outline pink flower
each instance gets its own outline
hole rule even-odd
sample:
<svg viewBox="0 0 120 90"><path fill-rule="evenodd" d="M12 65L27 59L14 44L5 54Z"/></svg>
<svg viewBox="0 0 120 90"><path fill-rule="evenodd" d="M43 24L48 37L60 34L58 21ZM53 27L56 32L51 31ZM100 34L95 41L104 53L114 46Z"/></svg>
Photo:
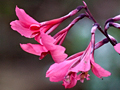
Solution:
<svg viewBox="0 0 120 90"><path fill-rule="evenodd" d="M95 35L94 33L97 28L98 27L94 27L93 26L91 34L92 32L91 40L88 46L85 51L80 52L73 55L64 60L64 61L60 63L56 63L50 66L50 67L46 73L46 77L49 77L50 79L50 81L54 82L63 81L63 86L64 84L65 88L70 88L76 85L77 81L78 80L80 80L83 84L85 77L88 80L90 80L89 76L91 76L88 73L91 68L92 70L92 71L98 78L107 77L111 75L111 73L106 70L105 71L102 67L95 63L94 58L94 52L95 44L94 46L95 40ZM79 73L81 74L78 74Z"/></svg>
<svg viewBox="0 0 120 90"><path fill-rule="evenodd" d="M94 62L94 58L92 57L93 53L91 53L91 48L90 46L92 45L89 45L87 49L83 52L79 52L79 53L72 55L74 56L69 57L64 61L60 63L56 63L52 65L51 65L46 74L46 77L49 77L51 82L54 82L63 81L63 86L64 84L65 88L70 88L76 85L77 80L80 80L83 84L85 77L88 80L90 80L89 76L91 76L88 73L89 70L92 69L92 72L99 78L106 77L110 76L111 73L106 70L105 70L97 64ZM78 76L77 73L78 73L81 72ZM76 75L74 75L72 74L76 73Z"/></svg>
<svg viewBox="0 0 120 90"><path fill-rule="evenodd" d="M90 45L89 45L85 52L87 53L83 54L82 58L81 59L80 63L78 63L75 67L71 68L71 70L69 71L76 72L80 72L78 71L87 72L90 70L91 67L93 73L99 78L106 77L110 76L111 74L111 73L105 70L100 66L96 63L95 64L94 57L94 53L92 52L91 54L91 49Z"/></svg>
<svg viewBox="0 0 120 90"><path fill-rule="evenodd" d="M120 55L120 43L116 44L114 47L115 51L119 53Z"/></svg>
<svg viewBox="0 0 120 90"><path fill-rule="evenodd" d="M55 63L52 65L50 67L46 73L46 77L49 77L50 79L50 81L55 82L61 81L65 79L65 77L67 74L69 69L72 65L73 63L79 59L79 55L80 55L84 52L79 52L81 53L78 53L70 57L69 57L64 61L60 63Z"/></svg>
<svg viewBox="0 0 120 90"><path fill-rule="evenodd" d="M88 72L90 69L91 68L93 73L99 78L106 77L110 76L111 74L111 73L103 69L102 67L95 63L94 59L94 55L95 43L95 31L97 28L96 24L95 26L92 27L91 32L92 36L91 34L91 40L87 48L84 52L80 59L80 61L77 61L80 63L76 63L78 64L72 68L71 69L70 71L75 72L80 72L80 71L84 72Z"/></svg>
<svg viewBox="0 0 120 90"><path fill-rule="evenodd" d="M38 45L31 44L27 45L29 44L24 45L26 44L22 45L21 43L21 48L25 51L29 53L35 54L36 56L36 51L38 51L37 54L38 56L39 54L41 60L44 56L45 58L45 55L49 53L49 55L50 53L52 57L55 62L62 62L67 56L68 55L63 52L65 52L65 48L62 46L60 46L63 42L67 34L67 33L74 24L80 19L82 19L80 18L84 16L79 16L73 20L67 27L60 31L52 37L49 35L45 33L41 33L41 35L39 36L35 36L39 39L37 41L41 44L37 46L39 46L39 47L47 49L45 50L47 51L43 51L43 49L38 49L41 50L41 51L35 50L37 48L33 48L33 47ZM31 52L31 50L34 51L35 51L35 52Z"/></svg>
<svg viewBox="0 0 120 90"><path fill-rule="evenodd" d="M75 86L77 82L78 79L79 81L79 78L76 72L69 72L70 67L80 58L83 53L84 52L80 52L76 54L69 57L64 61L60 63L55 63L52 65L50 67L46 73L46 77L49 77L51 82L56 82L63 81L63 86L65 86L65 88L71 88Z"/></svg>
<svg viewBox="0 0 120 90"><path fill-rule="evenodd" d="M52 57L54 61L58 63L58 62L62 62L67 56L67 54L65 54L65 48L62 46L54 44L57 40L58 39L55 39L49 35L48 35L44 33L42 34L41 35L40 43L41 42L40 44L29 44L31 43L25 44L20 44L21 48L25 51L32 54L40 56L40 59L44 58L47 54L51 54Z"/></svg>
<svg viewBox="0 0 120 90"><path fill-rule="evenodd" d="M61 23L62 22L68 18L69 17L75 14L80 10L76 9L70 12L69 14L57 19L54 19L49 21L45 21L40 23L35 20L27 14L26 13L23 9L21 9L16 6L16 10L15 8L16 14L19 20L12 21L10 24L12 29L18 32L23 36L28 37L26 38L31 38L35 37L35 41L36 39L39 43L38 37L39 39L39 35L42 33L46 33L48 34L50 33L58 27Z"/></svg>

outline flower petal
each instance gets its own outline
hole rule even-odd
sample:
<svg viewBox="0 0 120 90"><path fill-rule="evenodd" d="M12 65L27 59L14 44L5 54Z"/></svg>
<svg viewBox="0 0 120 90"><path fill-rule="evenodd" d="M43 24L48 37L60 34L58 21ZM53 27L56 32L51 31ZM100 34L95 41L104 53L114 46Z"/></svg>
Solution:
<svg viewBox="0 0 120 90"><path fill-rule="evenodd" d="M120 43L116 44L114 47L115 51L119 53L120 55Z"/></svg>
<svg viewBox="0 0 120 90"><path fill-rule="evenodd" d="M76 63L76 66L72 68L71 69L72 72L77 72L81 71L85 72L89 71L91 66L90 63L90 57L89 53L86 57L85 55L77 65Z"/></svg>
<svg viewBox="0 0 120 90"><path fill-rule="evenodd" d="M35 31L31 31L30 28L31 24L35 24L40 25L39 22L38 22L31 17L27 14L25 12L23 9L19 9L16 5L16 9L15 9L17 17L20 19L18 20L12 21L10 24L12 29L18 32L23 36L24 36L28 38L32 38L31 35L32 37L32 33Z"/></svg>
<svg viewBox="0 0 120 90"><path fill-rule="evenodd" d="M47 50L54 50L56 47L55 43L54 45L55 39L54 38L49 35L48 35L44 33L42 33L41 36L41 40L42 44L46 47Z"/></svg>
<svg viewBox="0 0 120 90"><path fill-rule="evenodd" d="M59 45L56 45L56 49L50 51L52 57L55 62L58 63L64 61L67 57L68 56L65 52L64 54L65 50L65 48Z"/></svg>
<svg viewBox="0 0 120 90"><path fill-rule="evenodd" d="M27 28L26 28L22 26L20 21L18 20L14 20L16 21L12 21L10 24L12 29L16 31L22 35L23 36L30 38L32 33L32 31Z"/></svg>
<svg viewBox="0 0 120 90"><path fill-rule="evenodd" d="M40 56L42 52L48 52L46 48L45 50L45 47L39 44L33 44L29 43L27 44L20 44L21 48L25 51L32 54Z"/></svg>
<svg viewBox="0 0 120 90"><path fill-rule="evenodd" d="M70 67L74 61L75 60L71 60L69 61L64 61L60 63L55 63L52 65L50 67L46 73L46 77L49 77L50 79L50 81L55 82L62 81L67 73L68 73L68 71Z"/></svg>
<svg viewBox="0 0 120 90"><path fill-rule="evenodd" d="M104 69L96 63L95 62L91 60L92 66L92 71L98 78L107 77L111 75L112 74L108 71Z"/></svg>
<svg viewBox="0 0 120 90"><path fill-rule="evenodd" d="M77 73L72 73L69 77L70 80L68 82L64 80L62 85L66 88L71 88L75 86L77 82Z"/></svg>
<svg viewBox="0 0 120 90"><path fill-rule="evenodd" d="M17 17L18 17L21 22L24 22L28 25L37 23L39 23L27 14L26 13L23 9L21 9L16 6L16 9L15 9Z"/></svg>

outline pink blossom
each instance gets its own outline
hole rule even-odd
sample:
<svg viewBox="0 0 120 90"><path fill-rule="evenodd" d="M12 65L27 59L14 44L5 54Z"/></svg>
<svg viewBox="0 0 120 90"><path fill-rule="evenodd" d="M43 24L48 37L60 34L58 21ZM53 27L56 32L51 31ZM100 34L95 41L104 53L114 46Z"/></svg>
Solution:
<svg viewBox="0 0 120 90"><path fill-rule="evenodd" d="M91 68L92 70L92 72L99 78L106 77L110 76L111 73L106 70L105 70L97 64L94 62L94 58L92 57L93 53L91 53L91 45L88 45L88 47L84 52L80 52L69 57L64 61L60 63L56 63L50 66L50 67L46 74L46 77L49 77L51 82L54 82L63 81L63 86L64 84L65 88L70 88L74 86L75 86L75 85L78 79L79 80L83 83L85 78L88 80L90 80L89 76L91 76L88 73ZM78 72L82 72L78 75L72 76L74 72L75 73L80 73ZM69 80L68 78L69 76Z"/></svg>
<svg viewBox="0 0 120 90"><path fill-rule="evenodd" d="M80 75L77 75L78 72L72 72L71 69L72 68L75 66L76 66L77 61L80 59L83 54L83 52L78 52L80 53L77 53L69 57L64 61L59 63L55 63L52 65L50 67L46 73L46 77L49 77L51 82L56 82L63 81L63 86L65 86L65 88L71 88L75 86L77 82L77 80L80 80Z"/></svg>
<svg viewBox="0 0 120 90"><path fill-rule="evenodd" d="M58 62L62 62L67 56L67 54L65 54L65 48L62 46L54 44L56 40L57 39L55 39L49 35L48 35L44 33L41 35L40 44L29 44L31 43L25 44L20 44L21 48L25 51L32 54L40 56L40 59L44 58L47 54L51 54L52 57L54 61L58 63Z"/></svg>
<svg viewBox="0 0 120 90"><path fill-rule="evenodd" d="M83 84L85 77L88 80L90 80L89 76L91 76L87 73L91 70L89 69L92 69L92 71L98 78L107 77L111 75L111 73L109 71L105 70L100 66L96 63L95 64L94 57L95 39L95 35L94 33L96 28L97 30L97 27L93 27L91 31L92 35L91 36L91 40L88 46L85 51L80 52L73 55L69 57L62 62L58 63L56 63L50 66L50 67L46 73L46 77L49 77L50 79L50 81L54 82L63 81L63 86L64 84L65 88L70 88L76 85L77 81L78 80L80 80ZM100 45L101 46L104 44Z"/></svg>
<svg viewBox="0 0 120 90"><path fill-rule="evenodd" d="M19 20L12 21L10 24L12 29L20 33L21 35L26 37L29 38L38 37L36 38L35 39L39 42L38 38L40 34L41 34L41 32L49 34L50 33L58 27L61 23L62 22L68 18L69 17L75 14L80 10L76 9L72 11L67 15L64 16L60 18L47 21L42 22L40 23L35 20L30 16L22 9L21 9L16 6L16 7L15 11L17 16Z"/></svg>
<svg viewBox="0 0 120 90"><path fill-rule="evenodd" d="M33 18L26 14L24 10L23 9L19 9L16 5L16 15L18 16L19 20L12 21L11 24L10 22L12 28L17 31L22 35L26 37L31 38L32 35L39 44L29 44L31 43L25 44L20 44L21 48L25 51L29 53L34 54L40 56L40 59L44 58L47 54L50 54L55 62L61 62L65 59L67 58L67 54L65 54L65 48L62 46L60 46L63 42L67 34L67 33L74 24L82 18L86 16L85 15L79 16L72 21L67 27L63 29L53 36L53 37L48 34L50 33L63 21L69 17L77 13L80 9L81 8L77 9L76 9L72 11L68 14L60 18L51 20L50 21L46 21L41 23L39 23L33 19ZM25 18L28 17L28 19ZM26 32L27 31L29 32Z"/></svg>
<svg viewBox="0 0 120 90"><path fill-rule="evenodd" d="M68 55L63 52L65 52L65 48L62 46L60 46L63 42L67 34L67 33L74 24L75 22L76 24L77 20L78 22L81 17L80 16L76 18L67 26L67 27L60 31L52 37L52 36L49 35L45 33L41 33L41 34L40 36L36 36L35 38L37 37L37 41L41 44L37 46L39 46L44 47L47 51L48 52L41 50L42 51L38 51L42 53L39 53L40 59L44 58L46 56L44 55L51 54L52 57L54 61L58 63L58 62L62 62L67 56ZM37 51L33 49L37 49L32 47L36 45L32 44L29 45L33 45L31 47L26 44L27 45L22 46L22 45L21 43L21 48L25 51L33 54L37 52L32 52L31 51L32 48L32 51ZM28 49L28 47L31 48L31 49Z"/></svg>
<svg viewBox="0 0 120 90"><path fill-rule="evenodd" d="M59 63L55 63L52 65L50 67L46 73L46 77L49 77L51 82L56 82L63 81L63 86L65 86L65 88L71 88L75 86L77 82L78 78L79 79L76 72L69 72L70 67L74 64L72 63L74 63L79 59L81 54L83 54L83 52L80 52L76 54L70 57L69 57L64 61Z"/></svg>
<svg viewBox="0 0 120 90"><path fill-rule="evenodd" d="M82 55L80 60L81 60L77 65L70 69L72 70L69 71L76 72L80 72L80 71L84 72L88 72L90 69L91 68L93 73L99 78L106 77L110 76L112 74L106 70L105 70L100 66L96 63L95 64L94 57L94 52L91 53L92 48L91 47L91 42L85 51L83 55Z"/></svg>
<svg viewBox="0 0 120 90"><path fill-rule="evenodd" d="M115 51L119 53L120 55L120 43L116 44L114 47Z"/></svg>

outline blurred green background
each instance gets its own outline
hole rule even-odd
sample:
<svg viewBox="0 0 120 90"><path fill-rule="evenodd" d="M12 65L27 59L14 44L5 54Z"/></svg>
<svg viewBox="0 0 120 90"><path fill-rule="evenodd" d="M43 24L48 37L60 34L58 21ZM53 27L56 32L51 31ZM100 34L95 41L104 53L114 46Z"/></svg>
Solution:
<svg viewBox="0 0 120 90"><path fill-rule="evenodd" d="M62 82L58 82L56 83L50 82L48 78L45 77L46 72L50 65L54 63L50 55L47 55L44 59L40 61L38 56L33 55L25 52L20 48L19 43L37 43L32 39L27 39L11 29L9 23L14 20L18 18L17 17L15 13L15 9L16 5L20 8L23 8L26 12L27 13L35 19L40 22L60 17L66 14L80 5L83 5L82 0L0 0L0 90L64 90L66 89L62 86ZM112 75L108 77L104 78L102 80L98 78L90 72L90 81L85 80L85 82L83 83L78 82L76 86L67 90L120 90L120 58L119 54L116 53L114 49L110 43L109 43L96 50L95 53L95 61L104 68L112 73ZM85 50L85 49L89 43L90 39L90 30L92 26L93 22L86 18L81 20L72 27L65 40L63 44L66 48L66 54L71 55L80 51ZM90 10L94 17L101 26L103 27L104 24L106 19L113 17L119 14L120 14L120 0L85 0ZM83 12L83 9L81 12L63 22L56 30L56 32L62 29L68 25L76 16ZM109 30L109 34L113 35L120 43L120 29L110 28ZM104 37L98 30L96 33L96 42L103 39Z"/></svg>

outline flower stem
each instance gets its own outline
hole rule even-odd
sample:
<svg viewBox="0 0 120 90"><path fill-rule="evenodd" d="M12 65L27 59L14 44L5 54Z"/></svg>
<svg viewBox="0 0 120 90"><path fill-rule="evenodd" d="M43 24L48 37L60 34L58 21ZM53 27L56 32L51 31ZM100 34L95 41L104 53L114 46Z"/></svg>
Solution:
<svg viewBox="0 0 120 90"><path fill-rule="evenodd" d="M106 31L105 33L100 26L98 23L98 29L103 35L105 35L113 46L116 45L114 43L109 37ZM90 19L95 23L97 23L97 22L92 15L85 2L84 1L85 7L84 8L89 16Z"/></svg>

